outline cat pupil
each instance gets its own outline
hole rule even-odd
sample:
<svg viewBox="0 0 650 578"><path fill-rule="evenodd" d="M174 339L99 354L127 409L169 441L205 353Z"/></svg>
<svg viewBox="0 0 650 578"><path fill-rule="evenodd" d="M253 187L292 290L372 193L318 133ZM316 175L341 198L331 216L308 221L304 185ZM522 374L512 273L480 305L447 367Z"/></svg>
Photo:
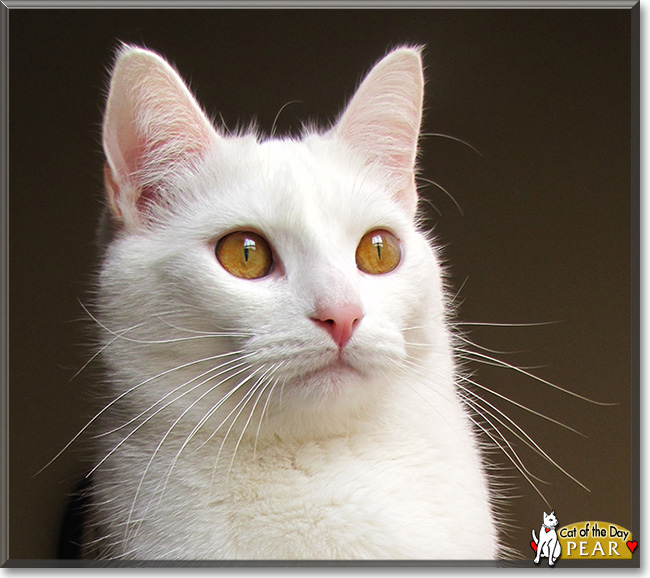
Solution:
<svg viewBox="0 0 650 578"><path fill-rule="evenodd" d="M378 259L381 259L381 249L383 244L383 240L381 236L377 235L372 238L372 243L377 249Z"/></svg>
<svg viewBox="0 0 650 578"><path fill-rule="evenodd" d="M251 250L255 250L255 242L251 239L246 239L244 242L244 253L245 261L248 262L249 258L249 251Z"/></svg>

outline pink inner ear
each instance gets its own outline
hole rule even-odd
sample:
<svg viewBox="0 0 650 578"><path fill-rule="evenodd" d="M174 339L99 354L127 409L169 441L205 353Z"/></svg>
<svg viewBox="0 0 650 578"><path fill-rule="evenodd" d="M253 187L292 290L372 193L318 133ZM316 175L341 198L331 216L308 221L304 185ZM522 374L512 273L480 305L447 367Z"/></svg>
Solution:
<svg viewBox="0 0 650 578"><path fill-rule="evenodd" d="M121 219L122 215L117 200L119 193L119 187L114 178L110 167L107 161L104 166L104 181L106 193L110 209L114 216Z"/></svg>
<svg viewBox="0 0 650 578"><path fill-rule="evenodd" d="M156 183L142 179L146 173L147 158L155 158L155 150L141 135L137 135L132 131L123 131L122 134L114 134L107 139L117 174L117 179L113 175L107 162L105 176L106 190L111 208L116 216L125 221L142 221L149 213L151 205L155 203L158 187Z"/></svg>
<svg viewBox="0 0 650 578"><path fill-rule="evenodd" d="M139 145L141 152L133 161L134 165L133 169L134 181L137 185L139 194L136 204L139 215L148 215L153 206L160 202L159 196L165 194L164 187L167 176L175 170L197 164L202 158L204 153L208 146L209 141L206 135L197 135L195 140L191 135L187 135L187 140L182 143L182 148L176 151L177 144L172 138L167 141L147 142L142 139L137 139L143 144ZM158 175L152 174L152 167L159 172ZM170 155L168 151L175 151L177 156ZM160 178L151 178L156 176Z"/></svg>
<svg viewBox="0 0 650 578"><path fill-rule="evenodd" d="M413 214L418 201L414 178L415 162L421 117L423 90L423 78L421 61L418 50L405 48L393 51L373 68L359 87L334 130L336 135L370 164L378 164L392 180L395 197Z"/></svg>
<svg viewBox="0 0 650 578"><path fill-rule="evenodd" d="M152 207L156 202L156 198L158 191L157 187L152 185L146 185L139 188L139 195L137 199L136 206L139 215L143 216L147 216Z"/></svg>
<svg viewBox="0 0 650 578"><path fill-rule="evenodd" d="M190 169L199 162L210 145L214 130L178 74L160 57L149 51L130 47L119 55L113 74L104 124L104 148L112 178L106 178L109 203L114 213L125 225L136 225L145 220L155 205L159 204L176 177L183 171Z"/></svg>

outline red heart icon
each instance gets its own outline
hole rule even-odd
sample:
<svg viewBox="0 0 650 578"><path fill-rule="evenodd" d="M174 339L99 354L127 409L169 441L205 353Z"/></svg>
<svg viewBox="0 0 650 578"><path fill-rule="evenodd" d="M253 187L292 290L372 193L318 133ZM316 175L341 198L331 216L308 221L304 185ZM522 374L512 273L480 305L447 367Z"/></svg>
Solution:
<svg viewBox="0 0 650 578"><path fill-rule="evenodd" d="M637 548L638 544L638 542L636 541L627 541L627 543L626 543L630 551L633 552Z"/></svg>
<svg viewBox="0 0 650 578"><path fill-rule="evenodd" d="M537 544L533 541L531 541L530 544L535 553L536 551L537 553Z"/></svg>
<svg viewBox="0 0 650 578"><path fill-rule="evenodd" d="M550 528L547 528L545 530L547 534L550 530Z"/></svg>

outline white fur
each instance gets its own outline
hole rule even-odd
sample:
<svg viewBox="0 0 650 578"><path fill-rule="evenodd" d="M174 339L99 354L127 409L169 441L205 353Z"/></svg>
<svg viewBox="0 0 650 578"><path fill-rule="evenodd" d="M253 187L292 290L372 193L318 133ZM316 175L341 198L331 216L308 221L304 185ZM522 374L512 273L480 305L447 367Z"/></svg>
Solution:
<svg viewBox="0 0 650 578"><path fill-rule="evenodd" d="M116 63L104 129L109 203L119 230L107 250L100 280L98 318L102 327L110 404L99 418L98 459L106 458L94 472L93 512L99 538L88 555L145 559L492 559L499 553L499 543L491 512L489 488L471 423L457 393L442 277L435 250L414 225L415 192L413 175L422 96L422 72L418 50L403 48L390 53L368 76L336 126L324 134L310 133L299 140L258 140L253 134L229 138L204 130L207 122L178 76L161 58L138 48L124 48ZM259 231L276 252L276 268L266 277L250 281L230 275L215 258L214 243L234 229ZM371 276L356 269L354 252L363 234L374 228L390 229L401 241L403 259L394 272ZM340 354L330 335L310 319L318 306L360 303L364 315L341 355L345 368L331 366ZM138 206L138 190L153 183L151 206ZM210 368L232 362L210 381ZM193 141L187 144L180 129L185 123ZM153 133L157 142L138 149Z"/></svg>

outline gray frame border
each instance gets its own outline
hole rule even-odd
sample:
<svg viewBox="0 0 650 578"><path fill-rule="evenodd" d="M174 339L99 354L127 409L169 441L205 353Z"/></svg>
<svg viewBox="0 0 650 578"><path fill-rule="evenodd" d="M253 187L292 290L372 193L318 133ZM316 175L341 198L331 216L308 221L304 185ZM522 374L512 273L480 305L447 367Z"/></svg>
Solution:
<svg viewBox="0 0 650 578"><path fill-rule="evenodd" d="M25 568L41 568L148 567L157 568L180 567L383 567L530 567L529 561L359 561L194 561L190 562L146 561L98 561L32 560L9 559L9 490L8 477L9 435L9 402L8 398L9 378L8 356L9 342L9 268L8 255L9 233L9 156L8 152L9 90L8 82L9 28L9 9L197 9L202 8L277 9L351 8L366 9L430 9L435 8L484 9L630 9L632 18L631 35L631 141L632 161L631 166L632 220L631 224L632 282L632 324L632 403L636 408L631 426L632 472L632 497L638 507L632 513L632 533L638 539L640 531L640 479L641 475L640 434L640 415L641 411L640 384L642 372L640 352L641 334L641 167L640 147L641 143L640 22L640 0L407 0L397 5L392 0L333 0L329 1L305 0L264 1L260 0L225 1L211 0L61 0L0 0L0 126L0 415L3 419L0 428L0 567ZM631 561L609 561L565 560L561 566L568 568L640 568L641 551Z"/></svg>
<svg viewBox="0 0 650 578"><path fill-rule="evenodd" d="M6 0L0 0L8 8L38 9L43 8L68 9L77 8L108 8L112 9L125 8L129 9L144 8L174 8L178 9L199 8L269 8L273 9L286 8L371 8L382 9L387 8L404 9L423 8L504 9L510 8L515 9L618 9L631 8L641 0L405 0L397 5L394 0L290 0L276 1L254 0L188 0L184 3L177 0Z"/></svg>
<svg viewBox="0 0 650 578"><path fill-rule="evenodd" d="M9 555L9 494L8 471L9 429L8 417L9 413L8 394L9 379L8 356L8 287L9 283L8 270L8 239L9 231L8 220L9 216L8 205L9 178L8 169L8 107L9 103L8 74L9 30L9 10L4 3L0 1L0 38L4 39L0 44L0 215L0 355L0 415L4 418L0 427L0 563L3 566Z"/></svg>

